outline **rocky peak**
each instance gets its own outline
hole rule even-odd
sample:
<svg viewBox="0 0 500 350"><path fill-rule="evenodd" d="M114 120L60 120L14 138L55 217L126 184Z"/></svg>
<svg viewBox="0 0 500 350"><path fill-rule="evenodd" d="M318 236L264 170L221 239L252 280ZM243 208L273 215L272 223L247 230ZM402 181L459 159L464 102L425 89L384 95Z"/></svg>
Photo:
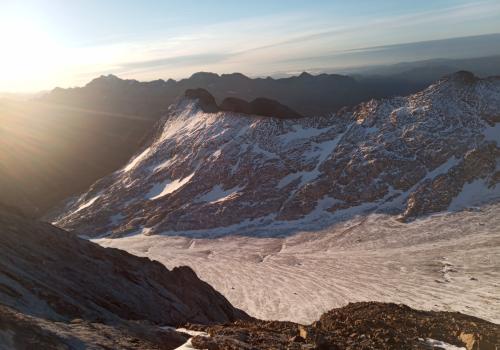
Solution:
<svg viewBox="0 0 500 350"><path fill-rule="evenodd" d="M216 103L215 99L207 90L200 88L196 89L190 89L186 90L184 95L186 98L196 100L201 109L205 112L209 113L213 113L218 112L219 108Z"/></svg>
<svg viewBox="0 0 500 350"><path fill-rule="evenodd" d="M477 82L479 78L478 78L472 73L468 71L459 71L457 72L449 75L444 78L444 79L452 82L471 85Z"/></svg>
<svg viewBox="0 0 500 350"><path fill-rule="evenodd" d="M232 112L237 113L257 116L261 116L279 118L298 118L302 117L300 114L281 104L277 101L265 98L257 98L250 102L248 102L242 99L232 97L224 99L220 106L218 106L213 96L205 89L198 88L198 89L187 89L184 96L189 99L195 100L200 108L207 113L214 113L220 111Z"/></svg>
<svg viewBox="0 0 500 350"><path fill-rule="evenodd" d="M90 87L95 86L111 86L122 83L126 81L112 74L108 74L110 75L102 75L98 78L94 79L86 85Z"/></svg>

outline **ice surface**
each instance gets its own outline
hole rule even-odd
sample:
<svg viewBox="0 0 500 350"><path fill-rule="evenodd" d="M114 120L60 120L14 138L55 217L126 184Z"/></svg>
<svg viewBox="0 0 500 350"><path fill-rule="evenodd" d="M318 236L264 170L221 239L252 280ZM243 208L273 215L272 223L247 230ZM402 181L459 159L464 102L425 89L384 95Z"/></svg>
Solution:
<svg viewBox="0 0 500 350"><path fill-rule="evenodd" d="M220 291L236 306L259 318L268 319L289 320L301 323L310 323L331 308L343 306L349 302L370 300L403 303L415 308L462 312L500 323L500 300L498 296L498 284L500 273L500 204L494 204L472 211L448 212L423 218L407 224L397 221L394 217L380 214L362 215L317 232L302 232L286 238L262 238L243 236L195 239L187 237L159 235L137 235L125 238L96 240L100 245L121 248L135 254L160 261L170 268L188 263L199 276Z"/></svg>

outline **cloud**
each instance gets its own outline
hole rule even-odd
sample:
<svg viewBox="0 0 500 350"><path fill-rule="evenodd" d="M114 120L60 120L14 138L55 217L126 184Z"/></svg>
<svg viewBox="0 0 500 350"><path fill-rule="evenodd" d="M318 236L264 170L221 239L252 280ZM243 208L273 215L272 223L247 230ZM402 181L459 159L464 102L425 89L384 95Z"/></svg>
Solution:
<svg viewBox="0 0 500 350"><path fill-rule="evenodd" d="M188 66L208 64L219 63L224 61L235 54L232 53L200 53L202 54L185 55L146 60L142 61L126 62L117 64L118 69L127 70L143 69L160 68L182 66Z"/></svg>

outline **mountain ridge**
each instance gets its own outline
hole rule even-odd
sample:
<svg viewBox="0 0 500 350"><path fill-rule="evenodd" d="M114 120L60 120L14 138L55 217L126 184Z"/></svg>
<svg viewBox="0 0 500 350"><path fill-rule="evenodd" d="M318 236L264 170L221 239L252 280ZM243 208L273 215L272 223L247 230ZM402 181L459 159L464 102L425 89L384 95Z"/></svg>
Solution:
<svg viewBox="0 0 500 350"><path fill-rule="evenodd" d="M64 228L99 236L104 234L121 235L144 232L194 234L217 230L238 232L247 226L258 233L257 227L302 227L304 222L325 222L335 217L379 210L398 212L404 220L462 205L460 194L471 186L498 188L498 126L487 121L495 117L500 103L500 78L479 79L466 72L459 72L440 81L419 93L408 97L366 102L349 111L345 110L333 117L292 119L260 118L249 119L230 112L205 113L193 99L185 99L172 106L155 138L122 169L95 183L87 193L74 200L51 219Z"/></svg>

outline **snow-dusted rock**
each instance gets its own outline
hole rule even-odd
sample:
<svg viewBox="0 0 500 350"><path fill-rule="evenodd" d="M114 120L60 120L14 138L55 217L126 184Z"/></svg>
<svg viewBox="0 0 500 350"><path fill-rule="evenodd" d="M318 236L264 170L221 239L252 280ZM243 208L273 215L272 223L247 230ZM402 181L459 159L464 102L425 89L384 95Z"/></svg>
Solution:
<svg viewBox="0 0 500 350"><path fill-rule="evenodd" d="M500 136L496 122L500 108L500 78L478 79L466 72L461 72L441 80L419 93L410 96L363 103L351 111L344 111L331 116L287 120L224 112L208 113L201 109L196 99L185 98L172 106L155 136L124 168L98 181L85 193L69 202L52 219L58 226L90 236L120 236L142 232L203 235L245 232L251 231L256 234L267 227L282 227L287 230L327 224L342 216L350 216L363 212L384 211L395 213L405 220L421 215L447 209L470 183L480 181L493 198L500 194L499 176ZM461 206L473 204L481 198L461 198Z"/></svg>

